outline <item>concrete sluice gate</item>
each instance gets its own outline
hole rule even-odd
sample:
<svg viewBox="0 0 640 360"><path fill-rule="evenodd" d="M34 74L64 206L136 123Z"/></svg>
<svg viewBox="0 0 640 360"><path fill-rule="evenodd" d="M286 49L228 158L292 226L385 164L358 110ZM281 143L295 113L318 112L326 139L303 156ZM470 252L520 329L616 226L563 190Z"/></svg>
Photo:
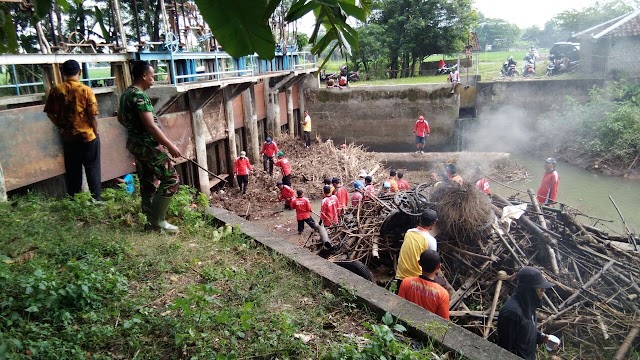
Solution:
<svg viewBox="0 0 640 360"><path fill-rule="evenodd" d="M451 150L461 150L466 146L462 132L476 121L474 117L461 120L460 115L482 116L509 107L523 109L524 117L513 120L532 125L540 111L560 101L559 81L492 83L471 82L451 95L449 84L335 89L319 89L314 65L287 69L269 68L265 71L226 77L190 78L154 86L148 92L165 133L177 145L184 156L224 178L232 173L233 161L243 149L254 164L259 162L260 145L267 136L277 136L283 132L302 135L300 123L303 110L309 110L313 124L312 136L362 144L375 151L387 151L380 159L394 166L422 169L426 159L412 156L414 149L413 125L420 114L430 122L431 134L427 141L427 150L446 152L428 155L433 163L451 162ZM81 62L97 62L96 55L79 54L75 55L51 55L41 62L31 59L20 59L31 64L43 63L44 92L0 99L0 126L3 130L0 134L0 188L10 193L32 189L59 195L64 194L62 146L56 130L43 112L44 93L59 81L59 64L72 58ZM246 233L257 241L291 258L322 277L330 288L349 287L369 307L381 313L390 312L408 326L412 336L424 340L430 338L470 359L512 359L513 355L464 329L434 315L303 249L269 236L252 224L224 210L212 209L214 215L226 223L240 223ZM102 181L110 180L135 170L133 159L125 147L126 133L115 117L119 96L130 83L127 56L107 59L114 75L113 86L95 89L100 113L98 120L102 147ZM182 181L207 193L221 182L182 158L177 165ZM572 80L563 85L562 94L582 99L598 80ZM495 161L500 162L508 155L494 154ZM218 58L210 65L215 69ZM396 227L386 227L392 233Z"/></svg>

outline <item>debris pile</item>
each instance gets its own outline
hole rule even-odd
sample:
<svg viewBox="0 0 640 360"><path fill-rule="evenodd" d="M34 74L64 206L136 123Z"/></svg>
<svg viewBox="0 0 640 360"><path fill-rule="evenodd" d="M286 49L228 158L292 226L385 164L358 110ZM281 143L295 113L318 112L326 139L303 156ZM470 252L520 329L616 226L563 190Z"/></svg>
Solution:
<svg viewBox="0 0 640 360"><path fill-rule="evenodd" d="M348 210L338 225L328 228L330 244L315 242L308 246L328 259L359 260L377 273L380 280L384 275L378 269L395 268L404 232L417 224L417 216L424 208L436 208L439 214L437 238L445 276L452 286L450 304L452 320L490 340L495 340L495 325L500 307L515 290L515 273L525 265L538 267L555 286L546 292L540 311L540 327L545 333L557 335L580 352L579 358L600 358L613 355L602 351L607 348L624 355L636 340L640 324L640 255L634 245L638 240L631 233L626 236L611 235L597 228L597 222L586 224L576 217L584 215L568 206L540 207L531 191L528 201L506 199L496 194L489 198L470 185L461 187L445 185L437 191L423 183L413 191L376 197Z"/></svg>
<svg viewBox="0 0 640 360"><path fill-rule="evenodd" d="M363 146L352 144L342 144L336 147L331 139L323 142L318 137L309 149L304 147L300 139L285 134L275 139L278 146L289 160L291 164L292 175L291 179L293 189L305 189L305 196L313 200L321 197L321 192L324 178L339 177L345 187L355 180L360 171L364 170L375 179L382 179L389 170L380 165L373 152L367 152ZM251 159L254 171L250 174L247 195L242 197L237 187L233 188L226 187L216 193L212 193L211 202L213 206L222 207L248 219L255 220L273 215L273 210L264 204L274 203L278 196L278 191L274 184L282 178L281 169L274 167L273 177L263 170L262 159Z"/></svg>

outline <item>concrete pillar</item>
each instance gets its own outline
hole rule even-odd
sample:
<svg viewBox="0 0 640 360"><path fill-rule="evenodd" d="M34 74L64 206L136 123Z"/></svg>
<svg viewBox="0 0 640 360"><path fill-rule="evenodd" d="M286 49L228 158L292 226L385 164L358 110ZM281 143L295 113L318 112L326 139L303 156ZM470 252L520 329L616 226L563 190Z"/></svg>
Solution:
<svg viewBox="0 0 640 360"><path fill-rule="evenodd" d="M228 156L227 162L230 167L230 173L232 172L233 164L237 158L238 154L236 144L235 130L234 119L234 113L232 99L232 89L229 85L223 89L224 106L225 108L225 114L227 121L227 138L229 151ZM254 158L253 161L257 161Z"/></svg>
<svg viewBox="0 0 640 360"><path fill-rule="evenodd" d="M301 80L303 81L298 82L298 98L299 110L301 117L305 109L305 97L304 99L305 80Z"/></svg>
<svg viewBox="0 0 640 360"><path fill-rule="evenodd" d="M206 146L206 127L205 125L203 109L199 109L191 112L191 116L194 139L195 146L196 162L202 167L208 170L208 166ZM198 167L197 172L198 180L200 185L199 190L206 195L210 195L209 177L208 173L204 170Z"/></svg>
<svg viewBox="0 0 640 360"><path fill-rule="evenodd" d="M270 136L274 137L280 135L280 125L279 118L280 114L278 94L278 89L273 89L270 87L269 80L265 80L265 92L264 92L266 112L266 118L267 132Z"/></svg>
<svg viewBox="0 0 640 360"><path fill-rule="evenodd" d="M257 122L257 116L255 110L255 95L254 88L252 85L250 88L242 92L242 97L244 113L244 122L246 131L248 147L247 149L247 153L250 159L256 159L253 161L258 161L260 152L259 133Z"/></svg>
<svg viewBox="0 0 640 360"><path fill-rule="evenodd" d="M2 168L1 163L0 165L0 202L5 202L8 200L7 195L6 185Z"/></svg>
<svg viewBox="0 0 640 360"><path fill-rule="evenodd" d="M293 99L292 88L290 87L286 88L287 110L287 118L288 122L289 134L295 133L294 128L296 124L295 123L294 115L293 110Z"/></svg>

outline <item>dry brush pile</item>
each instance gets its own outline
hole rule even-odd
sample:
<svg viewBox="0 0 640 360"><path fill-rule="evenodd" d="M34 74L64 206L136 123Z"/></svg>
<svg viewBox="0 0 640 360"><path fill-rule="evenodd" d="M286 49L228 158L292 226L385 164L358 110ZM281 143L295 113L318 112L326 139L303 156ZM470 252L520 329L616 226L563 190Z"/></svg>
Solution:
<svg viewBox="0 0 640 360"><path fill-rule="evenodd" d="M450 307L452 318L459 324L491 340L495 339L495 323L501 306L515 289L515 274L524 265L539 267L555 287L546 293L540 312L540 326L544 332L559 336L576 351L579 358L595 358L610 357L617 351L617 358L623 358L633 344L638 347L640 280L640 254L632 246L633 236L610 235L591 224L583 224L589 217L577 219L580 213L565 206L536 208L535 197L531 196L527 201L504 198L494 195L491 199L470 185L460 186L444 186L436 192L426 185L414 191L376 197L348 211L339 224L328 229L331 245L315 242L310 247L330 258L358 260L371 268L395 268L403 232L416 225L419 210L430 206L439 212L437 240L444 263L444 275L452 286ZM516 210L518 205L526 210L519 219L500 222L504 208ZM385 282L383 271L377 271L380 281Z"/></svg>

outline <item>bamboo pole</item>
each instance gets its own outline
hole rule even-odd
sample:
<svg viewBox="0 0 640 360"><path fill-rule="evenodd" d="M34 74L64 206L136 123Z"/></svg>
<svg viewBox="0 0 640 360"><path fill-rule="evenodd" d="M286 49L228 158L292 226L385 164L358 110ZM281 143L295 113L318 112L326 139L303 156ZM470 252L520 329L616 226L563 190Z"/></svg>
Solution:
<svg viewBox="0 0 640 360"><path fill-rule="evenodd" d="M498 280L496 286L492 303L490 310L489 317L486 325L484 329L483 337L486 339L488 338L491 328L500 293L503 279L507 278L508 276L506 272L502 270L498 272Z"/></svg>
<svg viewBox="0 0 640 360"><path fill-rule="evenodd" d="M540 206L535 195L531 189L527 189L527 192L532 202L534 209L538 214L538 218L540 222L540 226L544 229L548 229L547 224L543 215L541 211ZM547 242L546 247L549 257L551 264L552 270L555 275L559 275L559 270L556 255L554 249Z"/></svg>
<svg viewBox="0 0 640 360"><path fill-rule="evenodd" d="M623 360L625 357L629 349L640 332L640 325L636 325L631 329L623 342L616 353L613 358L615 360Z"/></svg>
<svg viewBox="0 0 640 360"><path fill-rule="evenodd" d="M562 303L557 308L562 309L568 305L579 296L581 292L587 289L597 281L615 262L611 260L597 273L579 289Z"/></svg>

